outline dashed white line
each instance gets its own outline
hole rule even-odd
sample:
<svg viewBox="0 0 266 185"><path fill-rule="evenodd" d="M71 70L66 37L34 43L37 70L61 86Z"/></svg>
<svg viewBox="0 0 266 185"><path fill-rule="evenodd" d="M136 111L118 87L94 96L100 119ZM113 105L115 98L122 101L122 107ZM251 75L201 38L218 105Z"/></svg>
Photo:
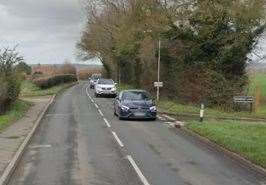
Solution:
<svg viewBox="0 0 266 185"><path fill-rule="evenodd" d="M120 147L124 147L124 145L115 132L112 131L112 133L114 137L120 146Z"/></svg>
<svg viewBox="0 0 266 185"><path fill-rule="evenodd" d="M89 86L88 88L87 86L86 91L87 96L91 98L88 91Z"/></svg>
<svg viewBox="0 0 266 185"><path fill-rule="evenodd" d="M127 155L127 158L131 164L138 175L140 179L144 185L150 185L150 184L139 168L133 158L129 155Z"/></svg>
<svg viewBox="0 0 266 185"><path fill-rule="evenodd" d="M109 122L108 122L106 118L103 118L108 128L109 127L110 129L111 126Z"/></svg>
<svg viewBox="0 0 266 185"><path fill-rule="evenodd" d="M104 116L101 110L99 108L98 110L99 114L102 116Z"/></svg>
<svg viewBox="0 0 266 185"><path fill-rule="evenodd" d="M99 109L99 107L95 102L94 104L97 109Z"/></svg>
<svg viewBox="0 0 266 185"><path fill-rule="evenodd" d="M88 89L89 87L86 88L86 93L87 95L90 99L93 104L94 102L94 101L92 97L90 95L88 91Z"/></svg>
<svg viewBox="0 0 266 185"><path fill-rule="evenodd" d="M150 184L139 168L136 163L132 157L133 156L127 155L127 159L128 159L130 163L133 167L140 179L144 185L150 185ZM99 110L97 111L102 115L100 116L104 116L102 112L99 108L99 107L95 102L91 96L90 96L88 92L88 88L87 86L86 91L87 95L90 99L93 104L94 102L95 107ZM124 145L115 132L112 131L112 133L115 139L120 146L120 147L124 147ZM107 119L105 118L103 118L105 123L106 123L107 127L109 127L110 129L111 126ZM163 119L163 118L158 116L159 119Z"/></svg>

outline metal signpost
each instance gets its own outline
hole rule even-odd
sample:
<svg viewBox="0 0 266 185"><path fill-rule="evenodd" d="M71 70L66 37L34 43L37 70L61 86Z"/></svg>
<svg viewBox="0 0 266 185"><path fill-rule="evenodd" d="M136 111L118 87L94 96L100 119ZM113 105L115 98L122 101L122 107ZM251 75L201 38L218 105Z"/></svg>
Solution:
<svg viewBox="0 0 266 185"><path fill-rule="evenodd" d="M157 84L155 81L154 86L157 87L157 101L159 101L160 93L160 87L164 86L163 85L161 81L160 83L160 61L161 55L160 57L161 53L161 50L160 52L161 46L161 42L159 38L158 47L158 65L157 63L158 68L157 75Z"/></svg>

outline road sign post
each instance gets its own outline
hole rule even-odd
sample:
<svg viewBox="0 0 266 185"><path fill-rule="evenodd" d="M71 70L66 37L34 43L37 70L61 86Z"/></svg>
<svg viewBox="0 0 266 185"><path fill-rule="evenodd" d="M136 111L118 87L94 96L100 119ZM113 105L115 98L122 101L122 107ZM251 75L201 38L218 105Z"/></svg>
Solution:
<svg viewBox="0 0 266 185"><path fill-rule="evenodd" d="M157 102L159 99L160 91L159 90L162 86L163 88L163 82L154 82L154 87L158 88L157 89Z"/></svg>
<svg viewBox="0 0 266 185"><path fill-rule="evenodd" d="M158 67L157 76L158 74L157 79L157 81L159 84L160 80L160 65L161 51L160 52L161 46L161 42L159 38L158 47L158 65L157 63ZM159 101L160 93L160 86L158 85L157 88L157 101Z"/></svg>

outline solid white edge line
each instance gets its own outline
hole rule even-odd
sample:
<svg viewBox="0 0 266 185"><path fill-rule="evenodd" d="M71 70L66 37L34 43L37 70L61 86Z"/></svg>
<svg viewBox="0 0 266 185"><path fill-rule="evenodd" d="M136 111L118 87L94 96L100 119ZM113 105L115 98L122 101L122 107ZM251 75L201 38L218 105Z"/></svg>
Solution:
<svg viewBox="0 0 266 185"><path fill-rule="evenodd" d="M141 171L134 160L130 155L127 155L127 158L131 164L138 175L140 179L144 185L150 185L146 178Z"/></svg>
<svg viewBox="0 0 266 185"><path fill-rule="evenodd" d="M108 128L109 127L110 129L111 126L109 122L108 122L106 118L104 118L104 120Z"/></svg>
<svg viewBox="0 0 266 185"><path fill-rule="evenodd" d="M124 145L118 137L116 133L112 131L112 133L114 137L120 146L120 147L124 147Z"/></svg>
<svg viewBox="0 0 266 185"><path fill-rule="evenodd" d="M98 110L99 114L102 116L104 116L101 110L99 108Z"/></svg>

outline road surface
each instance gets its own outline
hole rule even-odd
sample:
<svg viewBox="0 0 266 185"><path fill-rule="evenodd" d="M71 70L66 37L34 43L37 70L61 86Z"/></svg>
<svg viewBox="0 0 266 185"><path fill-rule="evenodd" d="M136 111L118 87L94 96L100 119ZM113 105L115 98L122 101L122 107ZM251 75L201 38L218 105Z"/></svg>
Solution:
<svg viewBox="0 0 266 185"><path fill-rule="evenodd" d="M158 120L154 122L150 121L121 121L113 115L113 100L106 98L94 98L92 90L88 89L88 84L83 82L69 89L64 93L57 97L55 102L49 109L40 126L27 149L9 184L14 185L131 185L266 185L266 177L240 165L226 156L200 143L181 131L170 127L162 121Z"/></svg>

